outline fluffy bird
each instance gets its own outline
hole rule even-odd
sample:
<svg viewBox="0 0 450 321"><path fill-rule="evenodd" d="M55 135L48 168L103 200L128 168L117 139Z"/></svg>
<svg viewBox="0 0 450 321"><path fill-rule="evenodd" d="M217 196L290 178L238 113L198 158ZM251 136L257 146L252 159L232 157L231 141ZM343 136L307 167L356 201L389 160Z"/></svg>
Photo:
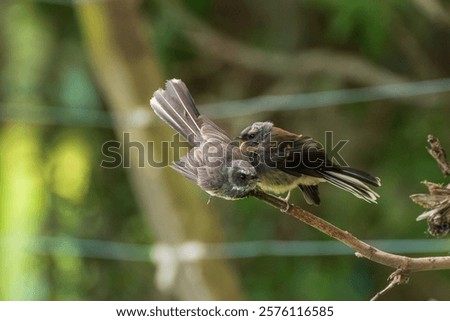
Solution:
<svg viewBox="0 0 450 321"><path fill-rule="evenodd" d="M371 203L376 203L379 195L371 189L368 185L377 187L381 186L380 179L362 171L348 167L339 166L328 159L325 151L318 142L307 136L295 134L274 126L272 122L255 122L241 132L239 137L242 141L240 148L243 154L251 158L251 162L255 167L260 181L259 185L264 191L279 194L288 192L286 203L289 199L291 190L298 187L302 192L307 203L311 205L320 205L318 183L327 182L348 192L359 198Z"/></svg>

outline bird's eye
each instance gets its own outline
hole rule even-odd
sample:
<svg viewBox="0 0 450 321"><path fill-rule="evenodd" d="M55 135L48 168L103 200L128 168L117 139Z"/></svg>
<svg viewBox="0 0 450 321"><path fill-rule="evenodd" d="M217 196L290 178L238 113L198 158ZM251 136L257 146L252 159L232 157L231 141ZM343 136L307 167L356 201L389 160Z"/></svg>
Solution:
<svg viewBox="0 0 450 321"><path fill-rule="evenodd" d="M247 177L247 175L242 173L242 175L241 173L239 177L241 180L245 180Z"/></svg>
<svg viewBox="0 0 450 321"><path fill-rule="evenodd" d="M255 138L255 134L249 134L249 136L247 136L251 139L254 139Z"/></svg>

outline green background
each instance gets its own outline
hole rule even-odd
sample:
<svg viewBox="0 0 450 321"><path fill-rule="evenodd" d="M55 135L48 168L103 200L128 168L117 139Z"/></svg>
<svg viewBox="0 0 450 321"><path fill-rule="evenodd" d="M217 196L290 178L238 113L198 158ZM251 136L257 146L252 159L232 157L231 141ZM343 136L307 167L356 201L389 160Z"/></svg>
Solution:
<svg viewBox="0 0 450 321"><path fill-rule="evenodd" d="M184 240L231 243L255 241L329 241L329 237L252 198L233 202L214 198L207 205L208 195L169 169L156 170L159 176L146 181L188 212L206 211L216 225L212 230L200 219L187 219L167 224L157 224L149 217L165 219L166 211L151 212L141 201L147 191L129 181L133 169L100 168L102 143L122 137L117 125L127 114L111 115L115 99L94 66L92 49L103 45L101 37L89 45L86 39L95 34L116 35L116 30L101 30L102 14L108 14L107 2L92 2L99 19L84 20L82 5L66 1L1 1L0 10L0 300L154 300L199 299L302 300L366 300L387 285L386 279L393 270L354 256L350 251L345 255L324 254L330 243L321 243L317 247L300 242L299 247L310 247L311 255L266 255L267 247L251 243L242 258L236 249L215 254L229 258L220 262L226 271L209 266L199 275L213 275L227 284L234 284L230 293L214 280L209 285L215 295L196 296L204 285L194 277L186 288L178 289L177 264L171 263L157 273L153 248L164 236L173 233L172 225L192 224ZM233 137L254 121L270 120L280 127L324 141L325 131L333 131L335 141L349 139L341 154L351 166L368 171L382 179L379 205L371 205L324 183L320 188L322 203L320 207L307 207L299 191L294 191L291 201L362 239L384 239L389 250L399 253L411 252L412 241L393 249L396 240L430 240L425 222L414 221L423 210L409 199L409 195L427 191L420 181L447 182L425 149L427 134L435 134L449 150L450 94L446 93L362 102L364 98L349 104L330 103L320 107L285 110L276 106L263 112L227 111L227 102L267 96L312 93L447 78L450 73L450 1L299 0L153 1L136 2L140 30L133 29L134 23L114 10L112 23L140 39L150 48L148 58L159 69L159 74L147 74L154 83L135 82L132 88L142 86L147 95L136 118L157 132L166 129L149 111L148 100L165 79L180 78L187 84L201 111L208 114ZM398 287L381 298L389 300L450 300L450 271L433 271L413 274L409 284ZM128 63L138 61L132 39L125 37L117 45ZM422 252L408 254L416 257L448 254L450 243L444 237L438 250L425 246ZM129 76L119 65L109 64L109 75L117 75L116 84ZM105 51L97 54L111 60L116 53ZM186 206L185 197L193 200L197 207ZM300 107L305 96L295 96ZM173 279L167 269L176 269ZM117 98L126 91L115 91Z"/></svg>

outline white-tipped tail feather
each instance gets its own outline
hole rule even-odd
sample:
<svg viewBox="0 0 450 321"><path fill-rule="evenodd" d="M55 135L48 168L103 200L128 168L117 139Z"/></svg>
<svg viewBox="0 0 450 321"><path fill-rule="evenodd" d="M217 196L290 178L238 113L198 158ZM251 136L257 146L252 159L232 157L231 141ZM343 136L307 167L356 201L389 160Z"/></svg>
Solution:
<svg viewBox="0 0 450 321"><path fill-rule="evenodd" d="M351 193L355 196L366 201L370 203L377 203L377 199L380 196L360 180L345 173L341 173L334 171L324 171L323 176L327 181L333 185Z"/></svg>

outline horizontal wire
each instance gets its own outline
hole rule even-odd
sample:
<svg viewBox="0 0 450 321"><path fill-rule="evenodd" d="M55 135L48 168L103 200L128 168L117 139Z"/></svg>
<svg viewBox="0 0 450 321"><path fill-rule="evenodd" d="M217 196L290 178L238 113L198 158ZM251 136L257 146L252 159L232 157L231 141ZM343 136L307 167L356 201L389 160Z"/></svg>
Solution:
<svg viewBox="0 0 450 321"><path fill-rule="evenodd" d="M91 108L79 108L77 109L60 107L40 106L31 106L8 104L0 110L0 121L7 122L20 122L41 125L75 126L106 128L113 128L113 123L111 114L108 112Z"/></svg>
<svg viewBox="0 0 450 321"><path fill-rule="evenodd" d="M442 79L368 87L353 89L346 89L290 95L270 96L263 96L252 98L204 105L198 106L201 112L213 118L233 118L262 112L298 110L316 108L362 102L370 102L389 99L394 99L450 92L450 77ZM22 122L45 125L82 126L106 128L113 128L112 113L100 110L88 108L71 109L62 107L28 106L5 104L0 112L0 121L6 121ZM130 127L141 127L151 125L156 118L147 106L137 106L136 110L125 115L116 115L119 117L129 119Z"/></svg>
<svg viewBox="0 0 450 321"><path fill-rule="evenodd" d="M155 249L167 249L167 251L175 251L181 260L198 259L237 259L267 256L289 256L294 257L317 256L334 256L351 255L355 252L338 241L331 240L327 241L287 241L273 240L218 243L203 243L195 241L171 245L157 243L153 245L136 244L74 238L41 236L27 239L3 236L0 240L3 250L7 249L8 245L14 247L19 246L23 250L32 254L95 258L117 260L142 262L159 261L154 256ZM406 239L404 240L367 240L366 243L388 252L400 254L423 253L450 253L450 241L442 239Z"/></svg>
<svg viewBox="0 0 450 321"><path fill-rule="evenodd" d="M202 111L208 115L218 117L231 117L240 116L262 112L295 110L316 108L337 105L365 102L370 102L389 99L396 99L415 96L441 93L450 91L450 78L446 78L435 80L428 80L416 82L393 84L360 88L296 94L292 95L272 96L264 96L242 100L230 101L219 103L204 105Z"/></svg>

